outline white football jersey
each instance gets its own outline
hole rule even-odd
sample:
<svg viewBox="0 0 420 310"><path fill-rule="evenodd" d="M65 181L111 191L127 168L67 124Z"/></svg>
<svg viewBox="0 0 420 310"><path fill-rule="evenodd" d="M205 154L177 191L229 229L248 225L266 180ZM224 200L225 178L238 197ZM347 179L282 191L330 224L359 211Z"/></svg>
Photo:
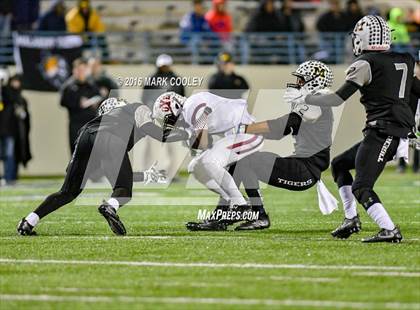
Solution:
<svg viewBox="0 0 420 310"><path fill-rule="evenodd" d="M231 99L218 96L208 92L200 92L191 96L185 101L182 112L182 116L184 120L190 127L194 128L203 112L206 107L210 108L211 112L208 116L206 124L204 128L208 130L210 134L214 134L223 133L241 124L249 124L255 122L255 119L248 113L247 106L247 101L243 99Z"/></svg>

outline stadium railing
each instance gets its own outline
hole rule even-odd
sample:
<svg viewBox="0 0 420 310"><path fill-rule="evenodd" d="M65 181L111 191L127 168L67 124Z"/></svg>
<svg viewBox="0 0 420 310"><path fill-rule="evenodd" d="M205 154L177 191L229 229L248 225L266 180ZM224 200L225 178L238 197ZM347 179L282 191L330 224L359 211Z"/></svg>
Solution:
<svg viewBox="0 0 420 310"><path fill-rule="evenodd" d="M297 64L309 58L322 60L328 63L337 64L348 62L351 58L351 43L347 33L237 33L227 34L205 33L183 33L164 31L158 32L124 32L86 33L82 34L84 41L84 49L88 55L102 56L103 61L109 63L154 63L155 58L162 53L170 54L176 63L197 64L212 64L217 54L222 51L230 51L234 56L237 63L244 64ZM0 65L14 64L12 34L0 36ZM409 51L418 59L418 51L420 47L420 33L410 33L411 41L409 45L394 45L395 49L401 51ZM36 35L61 35L65 33L53 32L34 32L27 32Z"/></svg>

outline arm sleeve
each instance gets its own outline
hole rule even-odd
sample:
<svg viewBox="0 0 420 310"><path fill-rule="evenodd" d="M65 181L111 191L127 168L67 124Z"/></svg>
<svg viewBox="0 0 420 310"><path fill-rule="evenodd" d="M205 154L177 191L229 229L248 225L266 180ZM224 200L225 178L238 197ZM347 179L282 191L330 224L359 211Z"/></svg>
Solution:
<svg viewBox="0 0 420 310"><path fill-rule="evenodd" d="M276 119L270 120L267 121L270 132L263 135L266 139L279 140L285 136L291 134L296 134L299 130L300 125L302 121L302 119L298 114L294 113L289 114L285 115Z"/></svg>
<svg viewBox="0 0 420 310"><path fill-rule="evenodd" d="M332 94L318 94L310 95L306 96L305 101L306 104L316 106L338 106L345 102L344 101L340 96L335 93L330 93Z"/></svg>
<svg viewBox="0 0 420 310"><path fill-rule="evenodd" d="M346 81L335 93L327 94L320 94L308 95L305 99L305 103L309 105L320 106L338 106L342 104L346 100L354 94L359 88L357 85L352 82Z"/></svg>

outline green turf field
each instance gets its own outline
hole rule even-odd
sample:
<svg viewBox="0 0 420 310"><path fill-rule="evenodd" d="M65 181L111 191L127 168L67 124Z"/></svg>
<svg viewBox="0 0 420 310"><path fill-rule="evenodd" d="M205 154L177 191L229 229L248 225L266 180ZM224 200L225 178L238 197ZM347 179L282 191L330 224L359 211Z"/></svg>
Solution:
<svg viewBox="0 0 420 310"><path fill-rule="evenodd" d="M377 232L376 228L361 209L363 231L346 241L331 239L329 233L342 219L341 210L329 216L322 216L318 209L315 189L299 193L269 188L265 190L265 203L272 220L272 227L268 230L256 232L238 232L196 233L185 231L184 222L195 219L200 206L186 206L178 203L189 199L207 202L212 201L215 197L203 190L185 190L183 185L178 183L163 192L155 189L136 190L136 197L172 202L172 205L141 206L137 205L127 206L119 211L128 231L127 237L114 237L104 220L97 212L95 206L67 206L44 219L37 228L38 237L18 237L15 232L16 223L37 205L44 195L58 188L60 183L53 180L24 180L17 188L0 188L0 309L221 309L266 308L307 309L420 309L420 179L418 174L397 174L392 170L387 170L376 187L393 219L400 225L405 239L402 244L362 244L359 239ZM325 182L338 198L330 176L326 172ZM100 196L95 196L91 199L100 203Z"/></svg>

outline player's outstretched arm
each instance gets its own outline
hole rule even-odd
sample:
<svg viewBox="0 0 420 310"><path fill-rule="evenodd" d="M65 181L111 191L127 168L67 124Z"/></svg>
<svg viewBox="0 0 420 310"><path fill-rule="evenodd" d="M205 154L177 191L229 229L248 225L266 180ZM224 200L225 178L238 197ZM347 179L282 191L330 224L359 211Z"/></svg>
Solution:
<svg viewBox="0 0 420 310"><path fill-rule="evenodd" d="M304 100L306 104L316 106L338 106L342 104L358 90L359 86L351 82L347 81L334 93L326 94L318 93L311 95L306 96Z"/></svg>
<svg viewBox="0 0 420 310"><path fill-rule="evenodd" d="M188 140L190 136L190 135L187 131L176 128L172 128L170 131L166 132L162 128L151 122L144 124L142 127L143 132L154 139L163 142L174 142Z"/></svg>
<svg viewBox="0 0 420 310"><path fill-rule="evenodd" d="M295 134L298 132L302 119L298 114L294 113L290 113L276 119L255 123L248 125L243 125L242 130L243 133L262 135L265 139L280 140L285 136L291 134Z"/></svg>
<svg viewBox="0 0 420 310"><path fill-rule="evenodd" d="M362 87L369 84L372 78L371 68L369 62L363 59L359 59L352 63L346 71L345 83L334 93L324 93L323 91L305 96L296 90L290 89L286 90L285 99L296 104L305 103L308 105L329 107L338 106L342 104L358 90Z"/></svg>

